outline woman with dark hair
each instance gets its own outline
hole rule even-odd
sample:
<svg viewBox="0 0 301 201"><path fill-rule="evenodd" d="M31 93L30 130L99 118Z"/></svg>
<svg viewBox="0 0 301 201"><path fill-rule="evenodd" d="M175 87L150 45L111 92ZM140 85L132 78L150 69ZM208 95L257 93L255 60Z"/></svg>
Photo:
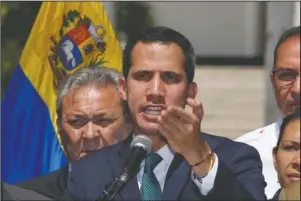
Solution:
<svg viewBox="0 0 301 201"><path fill-rule="evenodd" d="M285 117L282 124L280 128L280 132L278 141L276 147L274 147L273 152L274 165L278 174L278 179L282 189L286 188L292 183L296 182L300 182L300 109L294 113ZM276 193L272 200L278 200L281 189L279 189ZM299 195L300 197L300 190Z"/></svg>

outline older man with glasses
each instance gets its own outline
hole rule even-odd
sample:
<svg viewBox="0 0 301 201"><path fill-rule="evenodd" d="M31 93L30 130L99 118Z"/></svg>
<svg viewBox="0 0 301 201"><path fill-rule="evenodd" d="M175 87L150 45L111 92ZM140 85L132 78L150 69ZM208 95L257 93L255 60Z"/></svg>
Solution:
<svg viewBox="0 0 301 201"><path fill-rule="evenodd" d="M277 177L277 174L273 164L272 151L276 144L279 136L279 128L284 117L291 114L299 108L300 108L300 25L289 29L284 32L280 38L274 50L274 67L270 73L270 77L277 103L278 109L280 113L278 120L272 124L255 130L244 135L238 138L237 141L246 143L256 148L260 154L263 165L263 173L267 184L265 191L267 198L271 198L280 187Z"/></svg>

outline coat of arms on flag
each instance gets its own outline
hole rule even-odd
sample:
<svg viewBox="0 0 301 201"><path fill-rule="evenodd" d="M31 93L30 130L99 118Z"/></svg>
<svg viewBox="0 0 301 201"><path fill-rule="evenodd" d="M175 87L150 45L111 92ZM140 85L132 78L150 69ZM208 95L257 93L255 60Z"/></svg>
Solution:
<svg viewBox="0 0 301 201"><path fill-rule="evenodd" d="M105 28L100 25L94 25L91 19L85 15L86 16L81 16L79 12L75 10L67 11L67 14L63 16L63 23L58 35L58 39L56 39L54 35L50 38L53 44L51 48L51 53L49 56L49 62L55 76L54 82L54 86L57 90L64 77L78 69L88 66L97 66L102 64L106 62L104 59L104 53L106 50L106 43L104 39L106 32Z"/></svg>

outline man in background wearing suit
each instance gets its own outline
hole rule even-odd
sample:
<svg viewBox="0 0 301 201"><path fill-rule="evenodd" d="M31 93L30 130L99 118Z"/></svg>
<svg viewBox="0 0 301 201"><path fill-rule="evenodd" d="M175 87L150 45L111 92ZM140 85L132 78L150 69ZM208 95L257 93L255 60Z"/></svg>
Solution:
<svg viewBox="0 0 301 201"><path fill-rule="evenodd" d="M63 147L67 156L70 161L75 161L93 152L106 146L114 144L126 138L131 130L129 120L124 102L121 100L118 88L118 81L123 75L115 70L107 68L93 67L89 67L78 71L68 77L65 83L61 86L57 101L57 114L58 118L57 123ZM50 173L18 184L20 187L30 189L57 200L61 198L66 188L66 184L69 172L73 168L70 164L65 167Z"/></svg>
<svg viewBox="0 0 301 201"><path fill-rule="evenodd" d="M248 145L232 141L226 138L209 135L200 132L200 125L203 115L202 104L196 101L197 85L193 82L195 66L194 50L188 39L176 31L166 27L154 27L137 36L134 40L128 41L123 53L123 70L124 78L120 79L119 84L122 98L127 101L131 116L133 130L131 136L124 141L98 151L94 154L73 163L64 199L77 200L94 200L98 198L105 186L114 180L122 171L126 157L129 152L132 136L145 135L152 139L153 151L142 163L139 171L115 197L114 200L199 200L203 199L248 200L254 199L265 200L264 190L265 184L261 171L262 167L258 152ZM192 112L183 110L187 104L192 108Z"/></svg>

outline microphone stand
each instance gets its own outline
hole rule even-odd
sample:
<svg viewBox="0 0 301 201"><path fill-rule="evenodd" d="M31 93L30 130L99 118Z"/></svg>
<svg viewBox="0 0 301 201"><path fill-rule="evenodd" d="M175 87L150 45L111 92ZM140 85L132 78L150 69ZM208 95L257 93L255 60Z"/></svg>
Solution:
<svg viewBox="0 0 301 201"><path fill-rule="evenodd" d="M133 140L133 142L137 143L137 146L134 146L131 151L127 158L124 170L123 171L113 182L108 184L97 199L96 201L109 201L113 199L116 194L120 192L125 185L132 177L134 175L139 171L141 162L146 156L148 152L145 148L144 146L139 146L140 141L139 143L140 138L144 138L146 137L141 136L137 137L138 141L139 142L137 142ZM141 144L145 143L143 140ZM149 139L151 145L151 142L149 138L146 139Z"/></svg>
<svg viewBox="0 0 301 201"><path fill-rule="evenodd" d="M114 181L103 190L101 194L97 199L96 201L109 201L113 199L117 193L119 193L125 185L129 178L130 178L128 174L124 173L123 172L120 176L115 179L115 181Z"/></svg>

